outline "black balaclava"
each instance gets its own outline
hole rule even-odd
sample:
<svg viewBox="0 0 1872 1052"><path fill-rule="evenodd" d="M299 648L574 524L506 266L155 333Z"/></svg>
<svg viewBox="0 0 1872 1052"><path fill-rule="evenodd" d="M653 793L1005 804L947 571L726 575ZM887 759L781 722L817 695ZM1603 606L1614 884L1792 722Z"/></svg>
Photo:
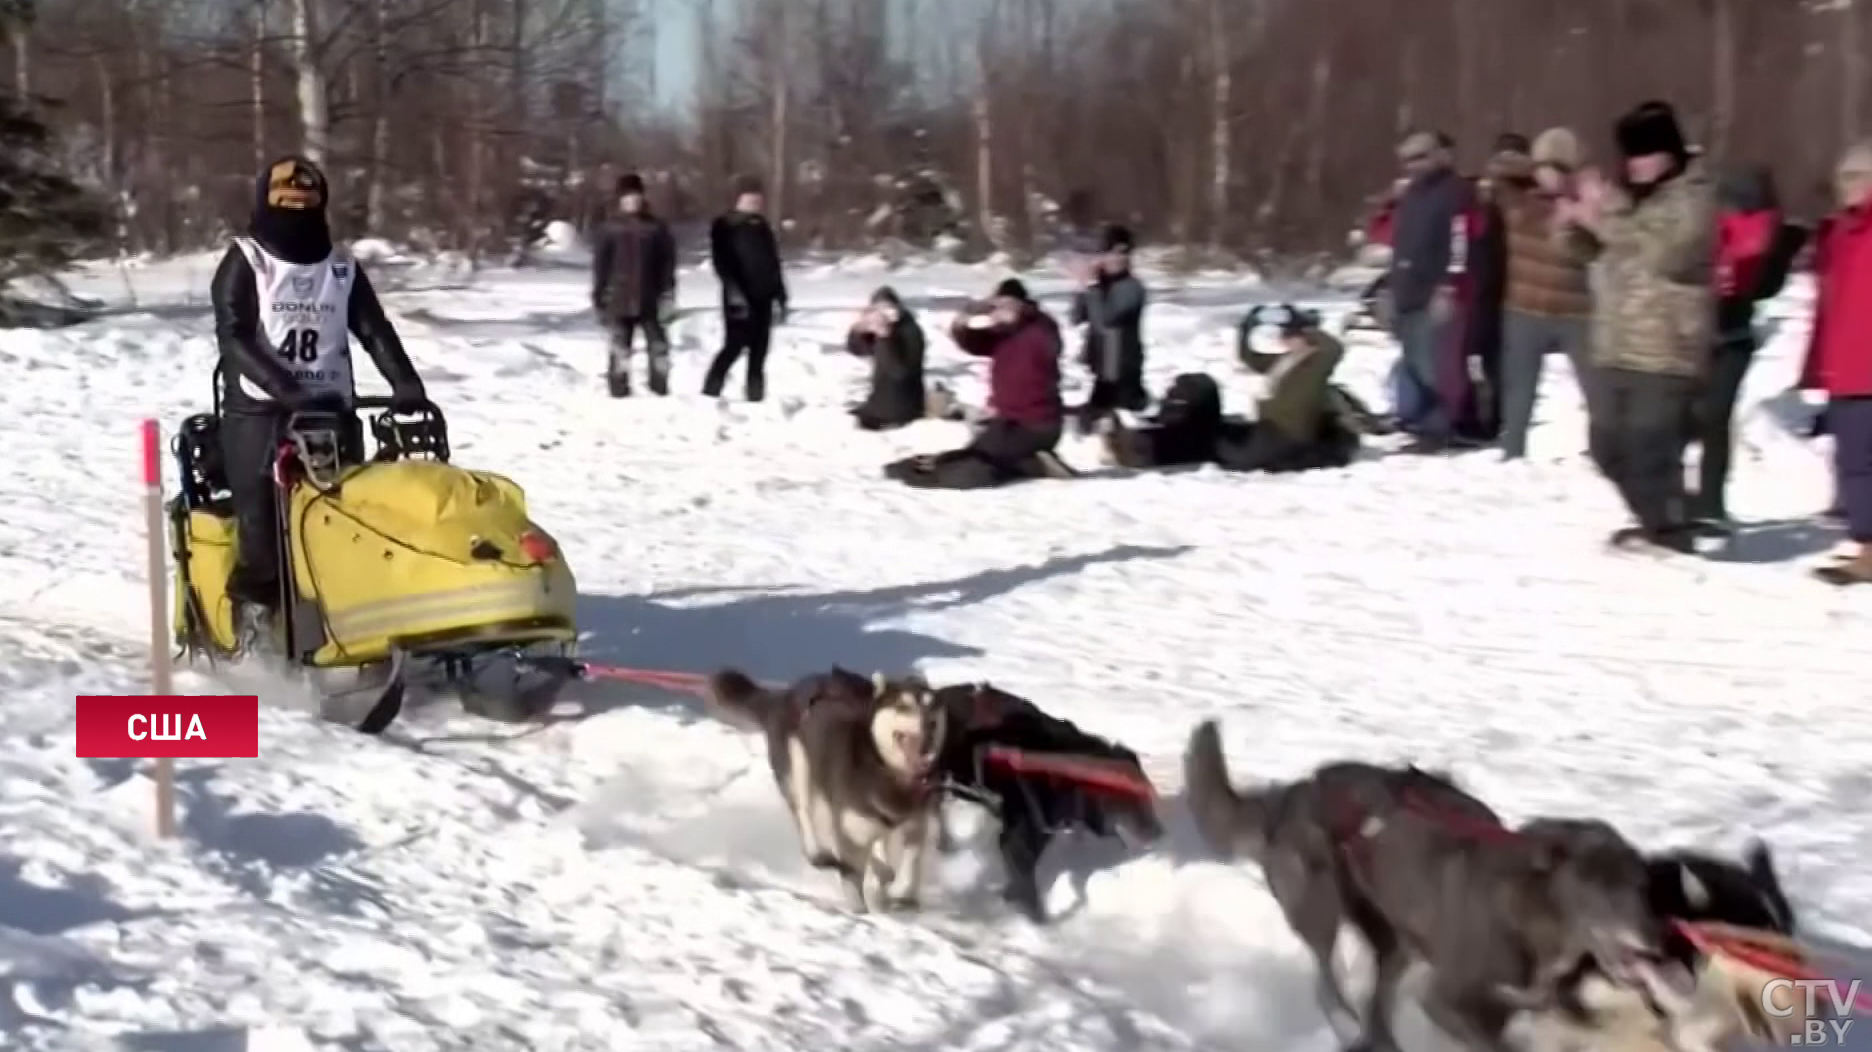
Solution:
<svg viewBox="0 0 1872 1052"><path fill-rule="evenodd" d="M322 262L332 254L333 246L327 219L328 183L324 173L303 156L289 155L270 164L257 179L255 206L248 231L268 253L288 263L307 264Z"/></svg>

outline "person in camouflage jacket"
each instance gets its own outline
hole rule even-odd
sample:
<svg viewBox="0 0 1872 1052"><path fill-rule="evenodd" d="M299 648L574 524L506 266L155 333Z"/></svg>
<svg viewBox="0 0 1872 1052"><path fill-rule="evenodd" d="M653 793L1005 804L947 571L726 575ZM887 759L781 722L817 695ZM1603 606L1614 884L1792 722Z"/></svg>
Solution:
<svg viewBox="0 0 1872 1052"><path fill-rule="evenodd" d="M1673 110L1666 102L1646 102L1621 118L1615 132L1625 171L1616 186L1591 177L1582 181L1578 200L1564 204L1561 217L1592 261L1591 377L1587 385L1590 454L1603 474L1615 485L1637 523L1614 534L1613 543L1619 548L1656 548L1685 553L1694 551L1684 486L1684 454L1711 354L1716 308L1717 206L1714 186L1686 144Z"/></svg>

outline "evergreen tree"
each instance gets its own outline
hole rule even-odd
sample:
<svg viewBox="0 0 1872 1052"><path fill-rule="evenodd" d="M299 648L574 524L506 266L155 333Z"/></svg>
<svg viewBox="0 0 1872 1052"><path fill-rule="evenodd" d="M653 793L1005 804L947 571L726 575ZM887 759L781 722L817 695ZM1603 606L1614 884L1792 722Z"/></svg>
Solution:
<svg viewBox="0 0 1872 1052"><path fill-rule="evenodd" d="M109 228L107 212L99 198L61 171L54 153L58 140L36 112L32 101L0 88L0 290L22 277L55 275L86 252L101 247ZM31 23L32 0L0 0L0 44Z"/></svg>

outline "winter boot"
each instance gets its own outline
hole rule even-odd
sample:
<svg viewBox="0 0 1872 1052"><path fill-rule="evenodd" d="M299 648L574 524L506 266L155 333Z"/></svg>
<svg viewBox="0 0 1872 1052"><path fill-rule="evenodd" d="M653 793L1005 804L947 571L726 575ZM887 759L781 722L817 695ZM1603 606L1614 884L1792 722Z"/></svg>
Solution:
<svg viewBox="0 0 1872 1052"><path fill-rule="evenodd" d="M279 656L282 649L277 634L273 611L265 605L256 603L239 603L235 612L235 635L237 652L245 658L267 659Z"/></svg>
<svg viewBox="0 0 1872 1052"><path fill-rule="evenodd" d="M669 392L669 377L670 367L667 358L652 358L648 384L652 393L659 396L667 396Z"/></svg>
<svg viewBox="0 0 1872 1052"><path fill-rule="evenodd" d="M1855 553L1841 558L1834 563L1817 568L1812 573L1820 580L1836 586L1844 586L1860 584L1872 584L1872 543L1861 543Z"/></svg>
<svg viewBox="0 0 1872 1052"><path fill-rule="evenodd" d="M610 395L615 398L629 397L631 393L631 384L627 359L613 352L608 361L607 382Z"/></svg>
<svg viewBox="0 0 1872 1052"><path fill-rule="evenodd" d="M764 401L765 395L765 386L764 377L750 375L746 381L745 389L746 401L753 403L758 403Z"/></svg>

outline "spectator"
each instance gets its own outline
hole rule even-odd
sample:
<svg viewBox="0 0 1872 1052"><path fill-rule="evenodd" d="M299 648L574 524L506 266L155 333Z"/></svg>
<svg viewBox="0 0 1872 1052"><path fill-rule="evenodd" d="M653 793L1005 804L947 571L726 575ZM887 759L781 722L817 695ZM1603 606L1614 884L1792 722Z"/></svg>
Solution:
<svg viewBox="0 0 1872 1052"><path fill-rule="evenodd" d="M1827 393L1826 423L1833 440L1836 482L1853 549L1832 564L1816 570L1818 578L1838 586L1872 582L1872 142L1856 144L1844 156L1836 172L1839 209L1822 224L1817 239L1815 261L1817 295L1811 341L1800 379L1801 388Z"/></svg>
<svg viewBox="0 0 1872 1052"><path fill-rule="evenodd" d="M1392 231L1393 252L1388 279L1396 320L1405 385L1410 389L1410 398L1402 400L1413 412L1400 424L1417 437L1416 448L1425 452L1446 449L1453 435L1457 405L1450 383L1450 360L1458 355L1458 281L1467 267L1469 234L1467 219L1472 203L1472 187L1453 169L1449 138L1439 134L1417 132L1405 137L1397 152L1409 183L1397 202Z"/></svg>
<svg viewBox="0 0 1872 1052"><path fill-rule="evenodd" d="M1651 100L1620 118L1615 133L1624 168L1616 186L1590 172L1583 173L1576 201L1561 205L1561 216L1582 251L1593 253L1592 378L1588 385L1589 447L1594 461L1619 492L1637 523L1613 533L1612 544L1618 549L1694 553L1686 505L1683 453L1709 362L1715 318L1716 213L1714 191L1684 138L1672 106Z"/></svg>
<svg viewBox="0 0 1872 1052"><path fill-rule="evenodd" d="M1141 321L1147 302L1146 288L1129 267L1135 240L1127 228L1113 224L1102 231L1099 254L1075 276L1081 287L1071 306L1071 323L1086 325L1082 359L1095 378L1092 390L1079 413L1079 425L1083 433L1091 433L1101 419L1119 408L1138 413L1149 405L1149 395L1144 384L1144 347Z"/></svg>
<svg viewBox="0 0 1872 1052"><path fill-rule="evenodd" d="M596 235L593 257L593 308L611 335L606 379L613 398L631 394L630 362L635 334L642 333L649 356L649 386L655 395L667 395L670 368L668 326L674 315L677 264L676 245L666 224L650 210L641 177L632 172L619 178L616 185L618 212Z"/></svg>
<svg viewBox="0 0 1872 1052"><path fill-rule="evenodd" d="M1700 446L1698 488L1691 501L1691 514L1701 531L1721 535L1731 531L1726 493L1733 444L1732 421L1740 390L1758 344L1754 326L1756 304L1778 294L1807 233L1804 227L1784 222L1771 172L1763 166L1730 171L1719 184L1717 291L1717 330L1708 382L1698 412L1695 438Z"/></svg>
<svg viewBox="0 0 1872 1052"><path fill-rule="evenodd" d="M847 347L853 354L870 359L873 369L867 398L851 411L857 423L864 430L886 430L906 425L924 416L927 401L924 381L925 337L914 315L904 305L895 291L887 286L874 291L868 306L849 332Z"/></svg>
<svg viewBox="0 0 1872 1052"><path fill-rule="evenodd" d="M1511 132L1498 135L1482 176L1478 180L1469 219L1470 259L1468 281L1460 283L1463 291L1463 380L1479 374L1481 385L1466 384L1457 429L1462 438L1485 444L1498 440L1502 423L1502 390L1501 359L1507 271L1507 240L1499 199L1505 183L1528 172L1531 145L1525 136Z"/></svg>
<svg viewBox="0 0 1872 1052"><path fill-rule="evenodd" d="M1584 257L1556 234L1555 217L1559 203L1571 197L1571 183L1582 159L1577 137L1567 128L1551 128L1538 135L1524 169L1503 160L1503 172L1492 193L1501 215L1507 248L1502 377L1502 456L1509 460L1524 458L1546 354L1557 351L1567 354L1582 380L1586 370L1584 358L1591 301Z"/></svg>

